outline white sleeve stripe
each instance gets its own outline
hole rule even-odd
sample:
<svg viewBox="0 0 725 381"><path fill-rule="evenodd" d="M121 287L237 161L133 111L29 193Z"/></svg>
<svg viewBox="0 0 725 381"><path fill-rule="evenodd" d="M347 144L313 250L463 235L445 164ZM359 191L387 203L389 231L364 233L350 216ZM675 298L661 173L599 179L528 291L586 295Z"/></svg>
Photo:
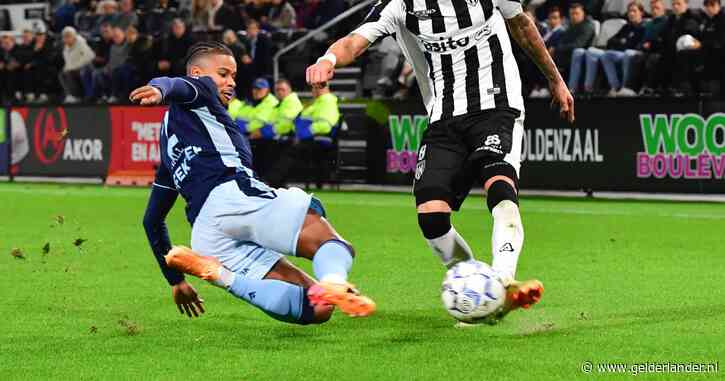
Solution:
<svg viewBox="0 0 725 381"><path fill-rule="evenodd" d="M177 191L177 189L169 187L159 184L155 182L151 185L158 187L174 191Z"/></svg>
<svg viewBox="0 0 725 381"><path fill-rule="evenodd" d="M179 77L180 79L189 84L193 88L195 92L195 96L194 97L191 101L182 103L182 104L186 104L193 103L198 97L199 93L197 87L192 83L185 79L181 77Z"/></svg>

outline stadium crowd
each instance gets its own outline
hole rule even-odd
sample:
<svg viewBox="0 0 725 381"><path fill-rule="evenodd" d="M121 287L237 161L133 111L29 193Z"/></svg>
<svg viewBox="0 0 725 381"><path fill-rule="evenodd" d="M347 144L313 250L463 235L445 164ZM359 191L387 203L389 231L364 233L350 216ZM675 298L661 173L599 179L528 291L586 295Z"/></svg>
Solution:
<svg viewBox="0 0 725 381"><path fill-rule="evenodd" d="M351 5L345 0L251 0L233 1L213 0L103 0L66 0L53 9L47 28L24 30L17 41L13 34L0 32L0 95L4 103L27 102L45 102L54 97L65 103L90 102L110 103L125 102L131 89L158 75L182 75L185 51L197 40L222 40L234 53L239 65L237 94L252 101L253 83L258 78L271 79L273 54L285 44L326 23ZM646 3L617 0L533 0L526 5L527 12L537 21L546 44L573 92L579 96L597 95L618 96L658 96L721 95L725 57L725 15L719 0L690 0L652 0ZM369 59L362 72L374 73L372 94L383 96L407 96L415 86L415 77L396 45L383 42L370 51L369 56L377 54L383 59ZM305 82L298 80L304 69L330 39L349 31L354 24L343 23L338 29L295 52L292 61L281 67L293 86L299 90ZM516 50L526 94L532 97L548 97L546 81L522 51Z"/></svg>

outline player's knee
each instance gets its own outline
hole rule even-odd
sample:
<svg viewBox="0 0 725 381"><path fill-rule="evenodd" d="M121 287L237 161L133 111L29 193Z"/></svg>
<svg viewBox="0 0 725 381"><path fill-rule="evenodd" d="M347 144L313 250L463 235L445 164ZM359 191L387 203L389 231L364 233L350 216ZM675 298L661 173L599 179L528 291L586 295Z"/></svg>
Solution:
<svg viewBox="0 0 725 381"><path fill-rule="evenodd" d="M451 213L451 208L447 201L440 200L430 200L417 205L417 209L418 213L429 213L440 212Z"/></svg>
<svg viewBox="0 0 725 381"><path fill-rule="evenodd" d="M414 193L416 200L416 206L419 213L436 212L451 212L451 192L443 187L426 187L422 188L415 188Z"/></svg>
<svg viewBox="0 0 725 381"><path fill-rule="evenodd" d="M418 214L418 224L423 234L426 239L434 239L442 236L449 232L451 228L450 215L450 211L448 212L443 212L421 213Z"/></svg>
<svg viewBox="0 0 725 381"><path fill-rule="evenodd" d="M511 210L512 206L515 208L518 214L518 198L516 190L512 187L510 183L504 180L500 180L492 182L487 191L486 201L489 211L492 212L496 208L500 206L508 211Z"/></svg>
<svg viewBox="0 0 725 381"><path fill-rule="evenodd" d="M511 201L514 205L518 204L517 178L518 179L516 169L510 164L503 161L497 161L483 165L481 173L487 193L486 200L489 211L492 211L501 202L506 200Z"/></svg>

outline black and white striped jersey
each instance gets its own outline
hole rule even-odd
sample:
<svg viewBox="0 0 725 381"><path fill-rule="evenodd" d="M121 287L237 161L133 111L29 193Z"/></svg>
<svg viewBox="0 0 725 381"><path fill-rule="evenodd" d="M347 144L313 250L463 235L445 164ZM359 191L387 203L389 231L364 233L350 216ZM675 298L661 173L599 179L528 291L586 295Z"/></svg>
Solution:
<svg viewBox="0 0 725 381"><path fill-rule="evenodd" d="M385 36L394 35L406 58L414 68L424 102L432 122L481 110L503 107L509 107L524 111L519 71L513 54L504 19L514 17L522 12L521 4L516 0L380 0L372 9L363 22L353 33L360 35L372 43Z"/></svg>

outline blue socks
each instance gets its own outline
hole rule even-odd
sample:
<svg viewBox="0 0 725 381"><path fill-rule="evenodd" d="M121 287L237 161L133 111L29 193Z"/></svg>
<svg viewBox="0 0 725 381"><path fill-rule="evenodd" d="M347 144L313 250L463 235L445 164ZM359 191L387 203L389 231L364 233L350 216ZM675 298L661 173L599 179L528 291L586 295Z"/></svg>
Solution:
<svg viewBox="0 0 725 381"><path fill-rule="evenodd" d="M257 307L270 316L278 320L291 323L304 324L309 324L314 319L314 311L307 297L307 290L297 285L277 280L266 279L258 280L251 280L235 274L234 280L228 290L232 294L244 300Z"/></svg>
<svg viewBox="0 0 725 381"><path fill-rule="evenodd" d="M310 303L307 294L307 289L297 285L283 281L270 279L252 280L221 267L219 279L212 283L226 289L232 294L259 308L268 315L278 320L291 323L306 324L314 322L314 309ZM313 258L313 265L315 276L321 281L340 283L345 283L353 262L352 249L344 241L333 239L322 244Z"/></svg>
<svg viewBox="0 0 725 381"><path fill-rule="evenodd" d="M313 267L315 275L320 281L338 283L342 283L346 282L348 274L351 268L353 259L351 249L348 244L340 240L329 240L322 244L313 258Z"/></svg>

